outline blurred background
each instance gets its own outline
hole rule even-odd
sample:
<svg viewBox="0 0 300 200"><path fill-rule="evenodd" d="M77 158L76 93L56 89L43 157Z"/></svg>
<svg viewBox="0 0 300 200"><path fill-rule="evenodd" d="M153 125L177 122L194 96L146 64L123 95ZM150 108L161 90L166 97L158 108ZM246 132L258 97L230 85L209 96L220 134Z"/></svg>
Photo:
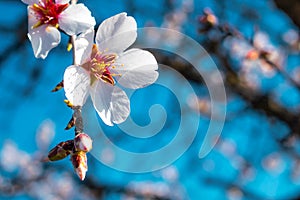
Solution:
<svg viewBox="0 0 300 200"><path fill-rule="evenodd" d="M166 121L160 132L151 138L139 139L129 136L117 127L108 127L99 121L104 133L113 143L126 150L139 153L153 151L162 147L169 143L175 135L182 116L186 119L199 124L198 132L189 149L178 159L165 168L153 172L137 174L121 172L105 165L89 154L88 159L89 170L85 181L81 182L77 177L68 159L51 163L40 162L57 143L73 138L74 130L64 130L73 112L64 103L64 92L50 93L56 84L61 81L65 68L72 63L72 55L66 51L68 37L63 35L61 44L50 52L45 60L34 58L30 42L27 38L27 6L18 0L0 0L1 13L0 24L0 88L1 92L0 111L0 199L109 199L163 199L177 200L185 199L248 200L264 199L293 200L300 199L300 61L299 53L300 47L299 29L300 25L300 2L296 0L226 0L159 0L153 1L131 0L103 0L99 1L85 0L79 1L90 9L97 22L97 27L104 19L121 12L126 12L137 20L138 28L151 26L169 28L182 32L197 41L210 54L223 76L227 97L227 114L223 131L214 148L205 158L199 158L198 153L209 123L211 106L208 90L202 78L187 61L171 53L150 49L160 63L169 66L181 74L195 90L197 95L190 95L182 80L163 67L159 69L160 77L176 85L176 90L182 95L180 101L169 89L155 84L136 91L131 98L132 120L141 127L153 123L159 123L162 114L149 115L148 112L153 104L159 104L165 109ZM103 148L101 153L102 159L108 162L114 160L114 151ZM185 126L187 139L190 133L190 126ZM132 161L131 165L143 165ZM183 108L183 114L179 108L179 103Z"/></svg>

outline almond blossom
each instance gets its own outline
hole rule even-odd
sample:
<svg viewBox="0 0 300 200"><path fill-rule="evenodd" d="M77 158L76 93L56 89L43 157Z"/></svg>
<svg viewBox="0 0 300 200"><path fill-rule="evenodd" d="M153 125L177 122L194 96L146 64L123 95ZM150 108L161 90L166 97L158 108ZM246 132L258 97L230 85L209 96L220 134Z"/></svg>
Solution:
<svg viewBox="0 0 300 200"><path fill-rule="evenodd" d="M86 31L94 26L96 22L95 21L94 17L91 16L91 12L82 4L69 5L70 0L23 0L21 1L28 5L28 36L31 42L35 57L40 58L46 58L50 50L55 47L60 43L61 37L59 30L61 30L69 35L76 35Z"/></svg>
<svg viewBox="0 0 300 200"><path fill-rule="evenodd" d="M92 30L80 35L75 41L75 62L78 65L73 65L67 68L64 75L64 88L67 99L75 106L82 106L85 102L89 94L90 95L97 113L106 124L111 126L115 123L117 124L122 122L128 117L130 110L130 105L129 100L125 92L115 84L119 84L125 87L133 89L144 87L155 82L158 76L158 65L156 59L150 52L135 48L125 50L136 40L137 34L137 25L135 19L129 16L125 13L120 13L103 21L100 25L96 34L96 44L93 44L94 31Z"/></svg>

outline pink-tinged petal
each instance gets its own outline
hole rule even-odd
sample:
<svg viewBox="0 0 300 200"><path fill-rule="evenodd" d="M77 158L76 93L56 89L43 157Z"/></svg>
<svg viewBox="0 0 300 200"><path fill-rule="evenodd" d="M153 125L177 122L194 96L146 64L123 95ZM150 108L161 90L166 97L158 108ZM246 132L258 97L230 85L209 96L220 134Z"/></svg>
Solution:
<svg viewBox="0 0 300 200"><path fill-rule="evenodd" d="M126 120L130 112L130 105L129 100L125 92L119 88L103 82L101 81L97 81L93 87L91 89L91 97L95 108L98 114L105 124L110 125L108 126L113 126L113 122L114 123L118 124Z"/></svg>
<svg viewBox="0 0 300 200"><path fill-rule="evenodd" d="M78 4L74 5L71 5L59 15L59 25L61 29L69 35L76 35L94 27L96 23L95 19L91 16L91 12L90 11L87 7L82 4Z"/></svg>
<svg viewBox="0 0 300 200"><path fill-rule="evenodd" d="M82 133L80 133L76 135L74 139L74 146L76 151L78 151L89 152L92 148L92 140L88 134Z"/></svg>
<svg viewBox="0 0 300 200"><path fill-rule="evenodd" d="M65 70L64 77L64 85L65 95L70 102L75 106L82 106L85 102L89 93L90 80L90 76L88 74L82 67L78 66L70 66Z"/></svg>
<svg viewBox="0 0 300 200"><path fill-rule="evenodd" d="M56 4L66 4L70 2L70 0L55 0Z"/></svg>
<svg viewBox="0 0 300 200"><path fill-rule="evenodd" d="M37 5L39 2L39 0L22 0L23 3L30 5L32 5L36 3Z"/></svg>
<svg viewBox="0 0 300 200"><path fill-rule="evenodd" d="M42 25L38 27L34 28L32 28L38 21L35 17L30 7L28 7L28 37L31 42L35 57L37 58L41 58L45 59L47 56L50 50L55 47L59 44L61 39L60 32L54 27L50 25Z"/></svg>
<svg viewBox="0 0 300 200"><path fill-rule="evenodd" d="M94 33L94 29L90 29L84 33L81 34L76 38L75 43L75 62L78 64L83 64L88 60L90 59L91 54L93 45Z"/></svg>
<svg viewBox="0 0 300 200"><path fill-rule="evenodd" d="M87 159L86 153L82 151L78 151L80 152L72 152L71 155L71 161L75 171L79 178L83 181L85 178L87 170L88 170Z"/></svg>
<svg viewBox="0 0 300 200"><path fill-rule="evenodd" d="M157 62L154 56L149 52L144 50L138 49L131 49L121 54L120 54L115 64L115 69L111 70L117 74L121 74L120 78L116 77L119 83L125 87L135 89L139 88L144 87L153 83L157 80L158 76L158 71L157 73L158 66Z"/></svg>
<svg viewBox="0 0 300 200"><path fill-rule="evenodd" d="M96 43L100 51L106 51L116 53L120 53L122 52L135 42L137 35L137 25L135 19L132 17L128 17L126 13L121 13L117 15L116 15L105 20L101 23L98 29L96 36Z"/></svg>

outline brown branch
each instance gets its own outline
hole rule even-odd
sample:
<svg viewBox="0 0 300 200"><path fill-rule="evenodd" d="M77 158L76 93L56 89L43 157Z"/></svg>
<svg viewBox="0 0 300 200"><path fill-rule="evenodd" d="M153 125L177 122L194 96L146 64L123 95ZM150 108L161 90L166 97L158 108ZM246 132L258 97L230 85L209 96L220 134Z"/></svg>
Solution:
<svg viewBox="0 0 300 200"><path fill-rule="evenodd" d="M298 0L274 0L275 3L277 7L286 13L291 19L294 23L296 25L300 28L300 14L299 16L300 10L300 1Z"/></svg>
<svg viewBox="0 0 300 200"><path fill-rule="evenodd" d="M254 90L251 86L248 85L246 80L241 76L240 77L233 63L231 63L230 58L231 57L224 48L223 44L224 40L228 37L236 37L244 40L250 44L255 48L252 41L246 38L234 28L228 25L222 25L215 23L209 22L205 19L210 15L214 15L211 13L204 13L203 17L201 18L200 22L202 26L206 27L206 29L202 29L206 35L210 35L210 31L218 31L220 34L220 36L216 37L212 40L205 41L205 47L208 52L215 55L220 62L224 70L225 80L227 86L233 91L245 100L252 108L256 110L263 111L267 116L275 118L287 124L290 128L291 134L295 134L300 135L299 121L299 113L296 113L275 101L270 93L262 93L258 90ZM298 83L292 79L286 71L282 70L281 66L278 66L267 59L267 57L262 57L259 59L262 59L269 64L284 78L291 83L291 85L298 89L300 92L300 87Z"/></svg>

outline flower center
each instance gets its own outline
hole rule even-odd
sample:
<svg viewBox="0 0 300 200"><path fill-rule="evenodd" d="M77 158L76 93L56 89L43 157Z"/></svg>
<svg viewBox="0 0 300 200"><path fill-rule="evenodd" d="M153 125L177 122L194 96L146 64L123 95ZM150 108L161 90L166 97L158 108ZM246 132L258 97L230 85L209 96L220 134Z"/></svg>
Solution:
<svg viewBox="0 0 300 200"><path fill-rule="evenodd" d="M41 0L38 5L36 3L31 6L31 9L35 12L33 13L38 21L32 28L36 28L42 25L47 24L54 26L58 28L58 20L59 16L63 10L64 11L69 5L70 4L57 4L53 1L55 0Z"/></svg>
<svg viewBox="0 0 300 200"><path fill-rule="evenodd" d="M108 83L112 85L115 85L115 81L113 77L117 75L118 74L113 74L110 72L110 68L114 68L116 66L113 66L114 63L117 56L116 54L105 54L101 52L99 52L97 47L94 43L92 51L91 60L83 65L83 68L90 72L91 78L91 86L96 80L100 80L106 83Z"/></svg>

